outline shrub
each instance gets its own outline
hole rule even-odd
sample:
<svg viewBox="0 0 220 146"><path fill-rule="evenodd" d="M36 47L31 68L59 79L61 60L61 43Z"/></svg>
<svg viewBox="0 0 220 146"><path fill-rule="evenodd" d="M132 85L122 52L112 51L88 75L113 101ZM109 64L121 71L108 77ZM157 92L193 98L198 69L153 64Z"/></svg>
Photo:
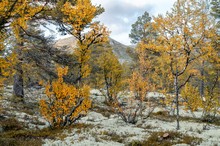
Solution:
<svg viewBox="0 0 220 146"><path fill-rule="evenodd" d="M130 90L130 97L125 98L125 102L121 102L117 99L115 99L114 104L115 111L122 119L124 121L127 123L136 124L139 118L143 116L142 112L146 109L148 113L147 118L153 112L154 108L154 106L148 101L146 105L142 102L145 100L148 88L146 79L142 77L140 73L134 71L130 79L128 79L128 82Z"/></svg>
<svg viewBox="0 0 220 146"><path fill-rule="evenodd" d="M67 66L64 68L58 67L57 72L58 70L58 79L49 84L46 85L45 92L48 98L49 99L45 100L44 99L40 101L40 109L42 114L48 121L52 127L62 127L70 125L87 113L88 110L91 106L91 102L89 98L89 87L84 85L81 87L76 88L75 86L71 85L69 85L63 82L63 76L67 74L68 70Z"/></svg>

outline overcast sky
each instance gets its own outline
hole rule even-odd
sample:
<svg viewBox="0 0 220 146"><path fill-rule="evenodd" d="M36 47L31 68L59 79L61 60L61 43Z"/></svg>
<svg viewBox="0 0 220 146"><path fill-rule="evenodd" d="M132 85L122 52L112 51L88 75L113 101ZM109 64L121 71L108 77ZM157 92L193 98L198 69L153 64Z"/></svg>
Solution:
<svg viewBox="0 0 220 146"><path fill-rule="evenodd" d="M138 16L140 16L146 11L151 15L156 16L159 14L164 14L167 12L166 11L170 10L175 0L92 0L93 4L97 5L101 4L102 8L103 6L105 10L106 11L96 18L96 19L107 26L111 32L111 33L110 37L124 44L129 45L130 45L130 40L128 35L129 35L131 29L131 25L136 21Z"/></svg>

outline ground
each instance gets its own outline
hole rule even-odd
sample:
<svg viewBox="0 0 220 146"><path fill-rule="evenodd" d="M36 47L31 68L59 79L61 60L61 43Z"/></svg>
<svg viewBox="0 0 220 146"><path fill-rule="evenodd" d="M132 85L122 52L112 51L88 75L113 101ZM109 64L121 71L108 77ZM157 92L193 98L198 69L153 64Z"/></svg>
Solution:
<svg viewBox="0 0 220 146"><path fill-rule="evenodd" d="M80 146L121 146L126 145L130 146L147 145L176 145L180 146L189 145L214 146L220 146L220 123L205 123L198 119L202 112L199 110L194 114L198 117L193 119L189 111L180 110L181 119L180 124L181 128L177 132L175 117L168 115L165 108L159 106L155 108L153 114L149 117L147 117L147 111L142 113L143 115L136 124L129 124L124 122L118 115L111 112L110 108L104 104L104 99L97 90L92 90L93 108L88 112L87 116L83 117L73 125L62 130L48 130L48 124L46 120L42 118L38 111L38 100L44 97L43 90L29 89L29 93L25 99L25 103L22 107L22 104L13 100L13 96L11 94L11 87L7 87L6 91L1 102L1 106L0 133L2 138L0 142L8 139L3 139L8 137L20 140L22 138L26 140L41 140L38 144L36 141L34 145L55 146L71 145ZM7 131L5 120L14 118L12 129ZM21 134L11 130L25 130L30 132L23 133L21 137ZM22 129L15 121L19 124L23 124L25 128ZM14 134L9 135L8 132L12 132ZM3 143L10 146L10 143ZM29 143L25 144L29 146Z"/></svg>

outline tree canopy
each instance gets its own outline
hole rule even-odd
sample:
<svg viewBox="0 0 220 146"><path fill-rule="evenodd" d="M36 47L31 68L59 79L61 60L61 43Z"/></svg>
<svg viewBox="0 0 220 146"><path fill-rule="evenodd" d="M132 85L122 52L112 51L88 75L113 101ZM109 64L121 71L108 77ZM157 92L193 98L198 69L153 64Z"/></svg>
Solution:
<svg viewBox="0 0 220 146"><path fill-rule="evenodd" d="M138 17L137 21L133 24L132 23L131 34L130 32L129 36L131 39L131 43L134 43L135 44L139 42L144 39L146 39L154 35L156 35L150 30L152 30L151 23L152 18L150 17L149 13L145 11L143 15Z"/></svg>

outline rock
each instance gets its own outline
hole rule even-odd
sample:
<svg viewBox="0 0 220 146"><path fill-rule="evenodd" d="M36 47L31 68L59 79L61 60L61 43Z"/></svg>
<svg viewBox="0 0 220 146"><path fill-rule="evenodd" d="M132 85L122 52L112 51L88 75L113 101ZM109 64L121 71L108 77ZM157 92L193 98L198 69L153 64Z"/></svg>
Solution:
<svg viewBox="0 0 220 146"><path fill-rule="evenodd" d="M165 139L169 137L169 133L164 133L163 136L164 140Z"/></svg>
<svg viewBox="0 0 220 146"><path fill-rule="evenodd" d="M111 116L108 118L113 119L119 116L115 114L111 114L113 115L109 115Z"/></svg>
<svg viewBox="0 0 220 146"><path fill-rule="evenodd" d="M13 89L13 86L7 86L4 88L9 89Z"/></svg>
<svg viewBox="0 0 220 146"><path fill-rule="evenodd" d="M88 116L88 120L87 118L88 121L93 121L94 122L106 119L107 118L102 115L102 114L94 112L90 112L87 116Z"/></svg>

